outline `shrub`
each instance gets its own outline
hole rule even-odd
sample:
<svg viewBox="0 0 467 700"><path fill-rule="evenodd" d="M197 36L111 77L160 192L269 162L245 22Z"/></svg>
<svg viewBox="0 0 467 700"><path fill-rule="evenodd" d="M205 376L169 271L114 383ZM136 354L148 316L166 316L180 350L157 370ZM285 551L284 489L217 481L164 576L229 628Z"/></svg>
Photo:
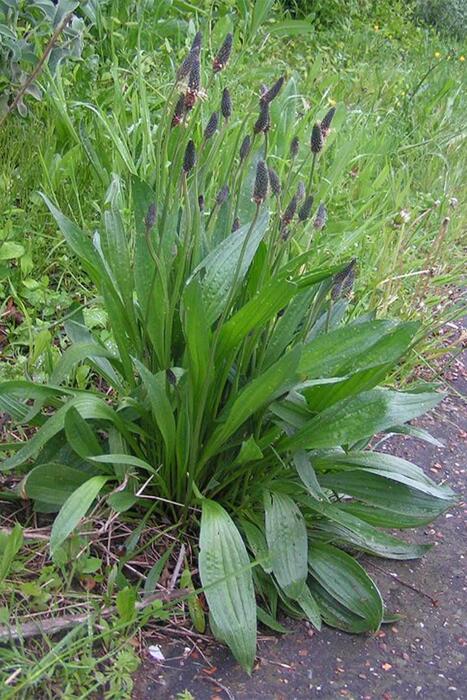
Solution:
<svg viewBox="0 0 467 700"><path fill-rule="evenodd" d="M0 0L0 115L8 108L12 95L22 87L36 68L46 64L53 75L61 62L68 57L80 57L82 48L84 22L73 11L80 5L79 1L61 0L57 3L50 0L29 0L25 2L18 0ZM24 95L29 95L41 100L42 92L34 79L27 87ZM22 95L15 106L22 116L27 115L27 107ZM47 44L54 37L53 44Z"/></svg>
<svg viewBox="0 0 467 700"><path fill-rule="evenodd" d="M466 3L462 0L417 0L414 10L414 16L417 21L433 27L441 33L453 36L461 40L465 38L467 34L467 8Z"/></svg>
<svg viewBox="0 0 467 700"><path fill-rule="evenodd" d="M70 344L44 386L27 380L0 384L0 406L18 422L36 428L29 440L15 446L1 468L24 474L21 491L34 501L37 512L58 512L49 542L53 557L99 495L117 513L131 508L143 511L149 494L164 515L199 536L199 574L209 606L212 631L250 672L255 655L257 618L277 629L277 609L308 618L318 630L323 622L350 632L375 631L387 618L379 591L352 552L399 559L419 558L430 546L409 544L378 528L408 528L426 524L452 504L454 495L446 486L438 486L413 463L367 448L375 432L402 432L433 440L406 423L437 404L442 396L431 391L378 388L415 342L418 325L355 315L350 301L357 268L355 259L315 266L314 236L326 226L329 205L314 198L331 153L332 131L340 116L332 109L312 125L306 115L299 124L290 108L296 85L281 80L260 90L259 102L240 123L224 79L232 45L229 37L207 67L203 67L201 38L198 33L159 114L152 114L137 149L141 162L158 164L142 177L117 133L114 140L131 174L128 180L114 176L106 195L102 225L91 237L68 218L43 194L45 202L104 304L113 337L106 343L90 333L78 312L64 325ZM73 386L73 373L84 361L93 367L92 384L86 389ZM86 146L99 172L104 168L87 135ZM296 134L307 133L306 143L297 141Z"/></svg>

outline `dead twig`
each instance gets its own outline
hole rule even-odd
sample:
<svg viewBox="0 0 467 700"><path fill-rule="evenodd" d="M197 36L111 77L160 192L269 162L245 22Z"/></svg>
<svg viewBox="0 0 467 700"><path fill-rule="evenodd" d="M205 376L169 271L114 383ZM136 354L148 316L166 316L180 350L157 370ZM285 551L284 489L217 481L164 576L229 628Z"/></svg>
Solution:
<svg viewBox="0 0 467 700"><path fill-rule="evenodd" d="M76 615L63 616L56 618L30 622L14 627L4 625L0 626L0 643L22 639L44 634L51 635L67 630L76 626L90 621L94 613L94 611ZM146 596L144 600L136 602L135 606L137 610L142 610L155 601L169 602L190 595L189 589L180 589L180 590L169 592L159 592ZM106 618L110 617L118 612L116 606L112 606L103 609L99 614L101 618Z"/></svg>
<svg viewBox="0 0 467 700"><path fill-rule="evenodd" d="M172 575L169 586L169 591L174 589L185 557L185 553L186 549L184 544L182 544L180 550L177 562Z"/></svg>

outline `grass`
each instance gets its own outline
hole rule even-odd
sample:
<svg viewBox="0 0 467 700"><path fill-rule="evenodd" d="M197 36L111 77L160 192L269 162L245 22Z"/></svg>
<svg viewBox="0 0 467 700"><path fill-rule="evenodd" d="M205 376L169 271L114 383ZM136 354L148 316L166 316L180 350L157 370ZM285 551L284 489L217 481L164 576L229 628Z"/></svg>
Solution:
<svg viewBox="0 0 467 700"><path fill-rule="evenodd" d="M248 109L245 97L262 81L270 83L284 70L291 79L288 102L306 114L302 140L306 140L309 126L336 102L335 128L325 156L326 176L316 197L330 202L328 226L315 238L316 265L358 257L359 271L354 300L355 317L377 304L381 313L438 324L462 311L442 303L449 288L459 283L462 266L461 230L466 227L461 165L465 157L462 86L465 73L460 47L421 30L412 38L413 28L395 20L368 26L356 23L351 33L325 33L303 39L280 31L263 43L263 30L254 31L254 16L246 21L251 40L226 73L238 86L232 93L235 119L239 122ZM0 184L7 210L1 236L23 247L25 252L4 263L2 280L4 322L9 336L2 376L16 376L25 372L36 381L43 379L57 363L64 338L59 332L61 319L80 305L85 305L85 322L107 343L109 330L101 301L86 281L75 258L69 255L36 191L43 190L74 220L90 229L99 222L107 180L103 169L120 176L126 211L132 207L124 189L134 168L150 180L155 166L147 122L135 123L135 115L153 112L161 105L171 62L181 54L160 44L160 37L143 33L139 55L134 22L125 17L125 3L116 2L89 39L85 60L52 84L45 101L34 110L27 122L11 119L0 134L1 150L9 155L1 165ZM32 690L45 696L86 697L104 686L108 697L122 697L131 692L129 673L138 663L132 640L142 617L124 622L124 604L98 636L89 625L81 625L56 644L46 637L2 651L1 681L8 682L8 697L30 697ZM73 557L89 544L78 536L71 541L61 564L53 563L37 577L37 564L47 556L45 544L31 543L22 549L7 577L2 600L10 615L20 618L34 610L59 612L62 600L74 610L115 592L100 586L107 554L88 553L82 572L73 563ZM185 608L169 606L153 613L158 620L170 615L184 625ZM285 167L285 149L281 147L282 133L272 133L277 170ZM439 345L429 335L420 350L427 362L439 352ZM231 23L226 14L210 39L215 47ZM128 563L126 556L112 570L117 581ZM259 55L261 66L252 83L250 65ZM74 378L85 388L90 367ZM141 569L146 576L158 559L147 559ZM200 4L199 19L206 22L210 6ZM87 576L97 588L80 593ZM170 38L187 44L184 29ZM105 167L101 169L92 155L85 136ZM402 380L411 374L416 358L404 370ZM142 155L137 146L140 134L146 140ZM441 226L448 215L451 220L446 230ZM461 203L455 209L451 203L454 197ZM6 304L11 298L16 316ZM94 55L102 62L97 70Z"/></svg>

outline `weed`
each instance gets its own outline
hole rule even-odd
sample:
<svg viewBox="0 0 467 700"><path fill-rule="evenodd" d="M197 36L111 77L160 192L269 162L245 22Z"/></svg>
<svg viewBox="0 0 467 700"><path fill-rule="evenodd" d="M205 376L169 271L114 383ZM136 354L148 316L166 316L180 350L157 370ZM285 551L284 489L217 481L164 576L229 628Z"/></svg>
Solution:
<svg viewBox="0 0 467 700"><path fill-rule="evenodd" d="M336 137L343 117L324 109L321 124L310 113L297 121L295 109L296 82L279 79L253 99L244 119L239 120L223 76L235 71L234 58L225 66L225 41L208 70L198 34L159 109L152 112L142 98L136 128L130 134L118 117L91 107L114 153L111 173L103 141L86 150L107 187L101 222L91 235L65 215L44 193L43 199L102 302L111 333L105 342L87 328L79 310L65 324L67 347L43 384L22 380L0 384L0 406L18 422L36 429L28 441L13 446L1 469L24 475L20 488L40 512L58 512L50 536L50 552L57 563L63 559L69 538L99 497L117 514L132 508L141 514L153 498L160 514L199 539L198 567L215 637L227 643L242 666L250 672L255 658L257 599L261 618L274 624L278 609L307 617L318 630L323 622L350 632L376 631L386 618L377 586L343 546L393 558L416 558L427 550L379 531L375 526L401 528L427 524L452 504L455 497L448 487L437 485L412 463L366 449L374 433L394 430L439 403L442 395L429 391L399 392L378 387L418 339L419 325L361 315L352 300L356 261L330 261L317 250L315 235L327 236L332 192L357 154L345 144L334 161ZM128 624L135 618L136 590L121 583L115 600L121 623ZM208 141L205 137L204 117L219 107L225 121ZM73 384L73 373L84 363L91 368L93 383L81 390ZM181 99L184 95L184 113L174 126L173 115ZM297 156L295 134L306 136ZM274 162L281 189L268 172ZM360 210L354 229L365 230ZM249 148L237 149L249 134ZM296 214L302 199L308 207ZM308 186L296 183L304 175ZM241 226L231 233L237 217Z"/></svg>

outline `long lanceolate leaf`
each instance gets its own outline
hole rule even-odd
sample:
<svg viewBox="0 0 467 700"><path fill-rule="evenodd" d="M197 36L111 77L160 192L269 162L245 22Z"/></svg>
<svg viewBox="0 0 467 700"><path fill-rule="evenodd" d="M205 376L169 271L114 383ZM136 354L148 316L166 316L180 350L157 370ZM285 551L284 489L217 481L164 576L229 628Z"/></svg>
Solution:
<svg viewBox="0 0 467 700"><path fill-rule="evenodd" d="M236 276L237 284L243 280L259 245L266 232L269 216L268 212L264 212L251 229L251 224L247 224L237 231L235 235L224 241L201 262L192 274L190 279L202 272L205 273L202 282L202 293L208 320L211 324L222 314Z"/></svg>
<svg viewBox="0 0 467 700"><path fill-rule="evenodd" d="M381 389L375 389L341 401L320 413L290 437L284 439L281 446L283 450L302 448L328 448L338 445L351 444L388 428L392 425L408 421L435 407L442 400L443 396L435 393L419 393L413 394Z"/></svg>
<svg viewBox="0 0 467 700"><path fill-rule="evenodd" d="M348 554L328 544L313 543L310 548L309 557L310 573L323 589L340 604L364 620L366 629L373 631L377 631L383 619L383 604L381 596L375 584L360 565Z"/></svg>
<svg viewBox="0 0 467 700"><path fill-rule="evenodd" d="M91 394L87 395L78 395L70 400L52 415L34 435L34 436L21 447L16 454L8 458L1 464L0 469L5 470L13 469L23 464L28 460L37 456L41 449L56 435L64 428L66 415L70 407L76 408L82 418L107 421L114 425L126 438L131 440L131 436L122 418L99 397Z"/></svg>
<svg viewBox="0 0 467 700"><path fill-rule="evenodd" d="M303 594L307 576L307 535L305 521L299 509L292 498L284 494L273 493L265 495L265 519L266 537L270 554L273 573L283 591L292 599L299 600Z"/></svg>
<svg viewBox="0 0 467 700"><path fill-rule="evenodd" d="M234 402L225 411L225 420L214 433L205 451L204 460L216 453L233 434L250 416L269 403L281 393L289 389L294 383L295 374L301 351L300 346L285 355L261 375L248 384L238 395Z"/></svg>
<svg viewBox="0 0 467 700"><path fill-rule="evenodd" d="M256 604L249 558L241 536L229 515L217 502L203 499L200 539L199 569L201 580L218 636L227 644L241 665L250 673L252 669L256 651Z"/></svg>
<svg viewBox="0 0 467 700"><path fill-rule="evenodd" d="M50 542L50 547L52 554L58 548L73 531L87 512L96 497L110 477L106 476L95 476L85 482L74 491L64 503L52 527Z"/></svg>

